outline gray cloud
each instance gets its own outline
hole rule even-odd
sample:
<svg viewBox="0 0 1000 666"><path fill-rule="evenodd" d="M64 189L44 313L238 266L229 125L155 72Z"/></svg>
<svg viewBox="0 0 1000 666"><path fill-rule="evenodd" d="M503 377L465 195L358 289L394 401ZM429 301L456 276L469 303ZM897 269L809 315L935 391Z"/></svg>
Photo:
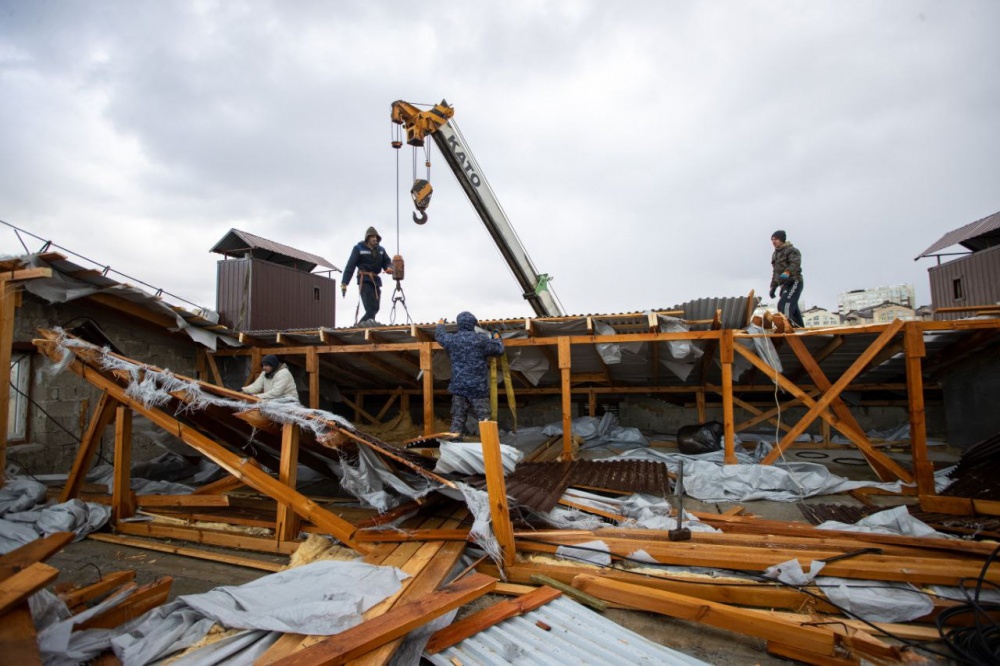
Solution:
<svg viewBox="0 0 1000 666"><path fill-rule="evenodd" d="M423 15L407 3L245 2L18 2L0 1L0 142L0 218L189 300L213 307L215 260L208 249L232 226L319 254L339 266L369 223L381 228L386 246L407 258L406 299L416 321L430 321L469 308L483 318L529 315L515 282L439 154L431 150L434 197L425 227L410 222L411 153L390 149L389 106L395 98L430 104L448 98L460 127L540 272L554 274L553 287L569 313L600 313L666 307L692 298L766 292L771 230L783 227L805 254L805 304L835 308L837 294L848 289L913 282L921 302L929 301L925 262L911 259L945 232L999 210L1000 134L995 120L1000 88L994 71L1000 52L994 33L1000 10L994 2L784 2L481 3L443 6ZM16 238L0 230L0 253L20 252Z"/></svg>

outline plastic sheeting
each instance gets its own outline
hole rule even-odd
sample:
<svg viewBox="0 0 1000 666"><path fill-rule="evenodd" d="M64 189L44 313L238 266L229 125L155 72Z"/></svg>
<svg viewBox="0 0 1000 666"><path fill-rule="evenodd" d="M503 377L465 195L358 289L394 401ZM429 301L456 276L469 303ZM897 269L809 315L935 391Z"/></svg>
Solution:
<svg viewBox="0 0 1000 666"><path fill-rule="evenodd" d="M583 439L582 449L596 448L613 444L617 446L648 447L648 439L636 428L619 426L615 415L610 412L605 412L600 419L588 416L572 419L572 434ZM541 432L550 437L562 435L562 422L546 425Z"/></svg>
<svg viewBox="0 0 1000 666"><path fill-rule="evenodd" d="M18 477L5 485L0 492L0 553L5 553L45 535L61 531L74 532L77 540L102 527L110 517L110 508L96 503L88 503L73 499L64 503L48 505L44 503L47 489L45 485L32 479Z"/></svg>
<svg viewBox="0 0 1000 666"><path fill-rule="evenodd" d="M153 610L131 629L112 639L111 643L116 655L124 664L145 664L185 648L200 640L217 621L227 628L246 629L314 635L332 635L359 624L364 612L400 589L406 574L394 567L381 567L363 563L326 560L315 562L263 577L241 586L220 587L203 594L183 596L171 603Z"/></svg>
<svg viewBox="0 0 1000 666"><path fill-rule="evenodd" d="M439 448L440 456L433 472L440 474L457 473L467 475L485 474L485 467L483 451L481 442L450 442L442 441ZM500 453L505 476L511 474L519 462L524 458L524 454L515 447L500 443Z"/></svg>
<svg viewBox="0 0 1000 666"><path fill-rule="evenodd" d="M751 456L737 451L738 464L728 465L724 463L724 452L718 451L696 456L686 456L646 448L626 452L607 460L626 459L655 460L665 462L673 473L677 472L680 458L685 460L684 483L686 494L704 502L742 502L756 500L765 500L791 502L810 496L840 493L863 487L872 487L900 493L902 486L899 482L887 483L849 480L834 474L821 464L804 462L794 462L778 465L757 465Z"/></svg>

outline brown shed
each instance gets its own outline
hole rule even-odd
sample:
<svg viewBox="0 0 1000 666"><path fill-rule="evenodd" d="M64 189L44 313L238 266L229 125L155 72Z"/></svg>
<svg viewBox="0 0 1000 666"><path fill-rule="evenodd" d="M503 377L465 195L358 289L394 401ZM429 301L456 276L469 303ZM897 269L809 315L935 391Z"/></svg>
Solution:
<svg viewBox="0 0 1000 666"><path fill-rule="evenodd" d="M935 311L944 308L970 308L965 312L937 313L935 319L955 319L969 316L975 307L1000 304L1000 211L982 219L947 233L916 258L935 256L938 264L928 269L931 293L932 305ZM948 253L942 251L958 244L970 252ZM942 257L951 256L961 254L959 258L942 263Z"/></svg>
<svg viewBox="0 0 1000 666"><path fill-rule="evenodd" d="M226 256L217 263L217 307L221 323L235 330L244 331L334 327L337 283L329 274L341 270L321 257L232 228L210 251ZM326 268L327 275L312 272L318 267Z"/></svg>

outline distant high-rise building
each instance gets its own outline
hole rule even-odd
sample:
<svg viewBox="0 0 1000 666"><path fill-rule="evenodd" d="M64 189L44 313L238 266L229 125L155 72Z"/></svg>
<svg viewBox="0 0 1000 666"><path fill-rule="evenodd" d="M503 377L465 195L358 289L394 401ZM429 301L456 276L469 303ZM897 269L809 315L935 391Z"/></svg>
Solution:
<svg viewBox="0 0 1000 666"><path fill-rule="evenodd" d="M841 314L873 307L886 302L894 303L911 308L916 308L915 299L915 289L913 284L896 285L854 290L843 292L838 296L838 309Z"/></svg>

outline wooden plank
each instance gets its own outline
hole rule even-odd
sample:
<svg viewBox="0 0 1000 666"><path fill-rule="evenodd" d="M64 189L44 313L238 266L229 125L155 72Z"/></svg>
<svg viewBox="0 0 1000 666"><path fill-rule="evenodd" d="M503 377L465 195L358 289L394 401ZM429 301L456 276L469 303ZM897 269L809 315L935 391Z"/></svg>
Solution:
<svg viewBox="0 0 1000 666"><path fill-rule="evenodd" d="M227 495L190 494L186 495L138 495L135 502L141 507L184 507L188 506L199 507L227 507L231 505L231 498Z"/></svg>
<svg viewBox="0 0 1000 666"><path fill-rule="evenodd" d="M814 607L818 612L835 613L839 610L827 602L819 588L806 588L811 594L779 584L742 581L734 578L718 580L694 575L686 578L650 576L639 578L634 573L609 571L603 574L607 578L640 584L653 589L660 589L716 602L771 609L800 610L804 607ZM534 563L530 564L517 564L508 569L508 582L520 584L531 583L531 575L542 574L569 585L577 574L601 574L604 570L594 566ZM499 576L499 571L493 563L483 563L477 566L477 570L490 575Z"/></svg>
<svg viewBox="0 0 1000 666"><path fill-rule="evenodd" d="M434 633L423 650L427 654L435 654L481 631L512 617L531 611L561 596L562 592L551 587L543 586L516 598L504 600L462 619Z"/></svg>
<svg viewBox="0 0 1000 666"><path fill-rule="evenodd" d="M109 593L113 590L133 580L136 572L132 570L123 570L109 573L103 576L101 580L90 585L57 594L68 608L72 609Z"/></svg>
<svg viewBox="0 0 1000 666"><path fill-rule="evenodd" d="M288 487L293 489L296 487L300 432L298 424L289 423L282 426L281 449L279 472L279 480ZM275 531L275 538L280 541L287 541L295 539L299 532L300 524L292 503L279 501L277 507L277 515Z"/></svg>
<svg viewBox="0 0 1000 666"><path fill-rule="evenodd" d="M0 626L0 652L3 656L4 663L19 666L43 666L37 642L36 631L28 603L25 601L3 616Z"/></svg>
<svg viewBox="0 0 1000 666"><path fill-rule="evenodd" d="M809 550L718 545L685 541L681 542L648 542L640 545L651 557L664 564L684 566L696 566L760 572L775 564L797 558L806 570L811 561L825 559L845 552L841 549L821 549ZM887 557L874 554L865 554L850 558L828 562L824 569L824 575L861 579L959 586L975 580L981 572L981 562L974 560L960 560L952 558ZM639 545L635 540L604 537L603 541L610 548L612 557L624 557L635 551ZM518 541L519 551L555 553L557 546L526 541ZM986 580L1000 584L1000 571L986 571Z"/></svg>
<svg viewBox="0 0 1000 666"><path fill-rule="evenodd" d="M480 421L479 424L492 524L492 530L500 546L504 567L514 563L516 555L515 544L508 505L503 465L500 450L498 427L496 421Z"/></svg>
<svg viewBox="0 0 1000 666"><path fill-rule="evenodd" d="M75 498L90 466L93 457L99 447L102 435L114 417L118 402L105 390L102 394L95 408L86 432L81 442L66 483L60 496L60 504Z"/></svg>
<svg viewBox="0 0 1000 666"><path fill-rule="evenodd" d="M90 533L88 538L93 540L166 553L224 563L231 565L273 572L278 572L285 568L285 564L264 561L246 557L206 551L193 548L103 533Z"/></svg>
<svg viewBox="0 0 1000 666"><path fill-rule="evenodd" d="M59 551L75 538L75 534L71 532L56 532L28 543L0 556L0 583L35 563L46 560Z"/></svg>
<svg viewBox="0 0 1000 666"><path fill-rule="evenodd" d="M357 533L356 538L359 542L370 543L404 542L411 541L417 542L432 541L467 541L469 536L469 528L460 529L440 529L392 530L362 530Z"/></svg>
<svg viewBox="0 0 1000 666"><path fill-rule="evenodd" d="M558 347L558 366L560 374L563 446L562 450L562 460L567 461L574 459L573 447L572 416L571 365L571 348L570 339L565 336L560 336L557 341Z"/></svg>
<svg viewBox="0 0 1000 666"><path fill-rule="evenodd" d="M154 523L123 522L117 524L114 529L119 533L137 536L178 539L203 544L271 553L289 555L297 549L300 544L292 542L277 542L272 538L257 537L238 532L228 532L187 526L169 525Z"/></svg>
<svg viewBox="0 0 1000 666"><path fill-rule="evenodd" d="M814 666L858 666L862 663L858 658L852 657L848 658L816 653L794 646L775 641L766 641L766 651L771 654Z"/></svg>
<svg viewBox="0 0 1000 666"><path fill-rule="evenodd" d="M480 574L474 573L439 590L404 603L384 614L337 634L274 663L278 666L311 666L344 664L406 634L451 610L482 596L492 590L496 583L494 578Z"/></svg>
<svg viewBox="0 0 1000 666"><path fill-rule="evenodd" d="M733 403L733 387L734 333L733 329L725 329L722 333L719 346L720 359L722 370L723 423L724 427L724 458L726 465L738 463L735 452L735 423Z"/></svg>
<svg viewBox="0 0 1000 666"><path fill-rule="evenodd" d="M575 587L600 598L624 604L630 607L690 621L768 640L773 640L820 654L832 656L836 654L836 641L833 633L829 630L802 626L725 605L660 590L655 590L598 576L582 574L575 577L573 583Z"/></svg>
<svg viewBox="0 0 1000 666"><path fill-rule="evenodd" d="M14 332L15 316L18 302L15 283L6 277L0 280L0 367L8 370L0 384L0 404L5 407L0 411L0 488L4 485L4 476L2 472L6 470L6 459L7 437L9 422L10 374L10 364L12 357L12 347Z"/></svg>
<svg viewBox="0 0 1000 666"><path fill-rule="evenodd" d="M138 588L120 603L76 625L75 630L93 629L97 628L110 629L136 618L151 609L167 601L173 577L165 576L153 582Z"/></svg>
<svg viewBox="0 0 1000 666"><path fill-rule="evenodd" d="M115 444L113 470L112 513L114 521L134 517L136 508L134 495L131 489L132 443L132 411L126 407L118 405L115 410Z"/></svg>
<svg viewBox="0 0 1000 666"><path fill-rule="evenodd" d="M539 585L548 586L566 594L581 603L599 612L604 612L607 608L607 604L592 595L587 594L572 586L541 574L532 574L530 578L531 582Z"/></svg>
<svg viewBox="0 0 1000 666"><path fill-rule="evenodd" d="M41 562L35 562L24 569L12 575L0 583L0 618L5 613L25 601L30 596L57 578L59 574L59 570Z"/></svg>

